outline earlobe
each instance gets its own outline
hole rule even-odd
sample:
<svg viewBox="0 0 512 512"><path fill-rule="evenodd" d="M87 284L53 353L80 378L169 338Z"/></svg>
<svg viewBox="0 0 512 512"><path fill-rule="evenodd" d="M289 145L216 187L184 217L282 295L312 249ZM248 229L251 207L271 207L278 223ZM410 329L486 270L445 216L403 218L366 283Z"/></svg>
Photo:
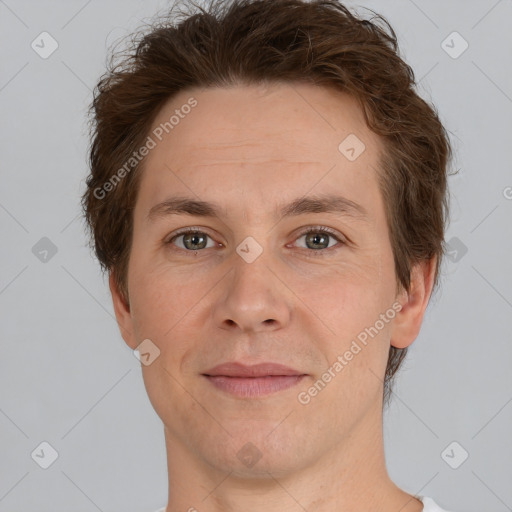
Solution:
<svg viewBox="0 0 512 512"><path fill-rule="evenodd" d="M112 297L114 310L117 322L122 336L124 340L130 348L135 349L137 344L133 330L133 325L130 308L122 294L118 288L115 281L114 273L112 270L109 275L109 286Z"/></svg>
<svg viewBox="0 0 512 512"><path fill-rule="evenodd" d="M411 281L409 291L403 291L400 296L400 301L402 308L396 315L392 331L391 341L391 345L397 348L405 348L411 345L418 336L426 309L431 295L434 281L436 262L436 256L431 259L423 261L414 265L411 270Z"/></svg>

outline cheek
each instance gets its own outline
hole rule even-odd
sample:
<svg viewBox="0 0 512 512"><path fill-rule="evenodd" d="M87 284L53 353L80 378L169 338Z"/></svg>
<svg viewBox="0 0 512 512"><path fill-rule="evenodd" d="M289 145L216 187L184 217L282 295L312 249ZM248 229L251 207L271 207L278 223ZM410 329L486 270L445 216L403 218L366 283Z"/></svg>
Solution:
<svg viewBox="0 0 512 512"><path fill-rule="evenodd" d="M333 362L340 356L347 354L346 358L352 367L367 366L372 361L379 362L386 358L389 347L391 321L386 317L387 322L380 321L381 315L392 309L391 302L384 301L382 295L376 294L374 289L349 284L345 281L330 282L329 287L324 295L310 298L312 306L324 325L328 327L330 332L326 337L322 338L323 347L318 347L324 352L329 354L328 361ZM328 346L324 345L328 339ZM318 323L319 327L318 332L322 326Z"/></svg>
<svg viewBox="0 0 512 512"><path fill-rule="evenodd" d="M159 339L162 333L168 331L176 321L182 307L187 289L173 281L173 275L172 271L160 272L134 257L130 262L130 280L131 312L137 336L142 338Z"/></svg>
<svg viewBox="0 0 512 512"><path fill-rule="evenodd" d="M378 386L378 380L368 371L369 367L377 375L381 375L387 361L389 349L392 323L396 311L391 307L395 299L393 262L392 255L377 248L360 254L358 258L346 264L333 267L331 271L321 276L297 279L293 285L297 294L310 309L297 305L310 318L306 323L318 325L311 330L312 334L323 332L323 336L315 335L310 338L325 356L330 366L341 356L347 355L347 365L343 371L346 386L349 381L351 385L362 379L369 379ZM384 321L380 317L387 314ZM309 313L309 309L315 313Z"/></svg>
<svg viewBox="0 0 512 512"><path fill-rule="evenodd" d="M322 321L313 316L309 317L312 324L317 324L309 330L311 342L315 344L317 350L324 355L325 366L321 374L317 374L303 391L312 398L312 410L324 411L329 410L335 411L336 421L344 422L343 418L352 418L357 411L380 399L382 391L382 380L387 362L390 343L390 330L394 316L393 299L385 283L380 287L376 285L375 280L378 275L378 266L365 272L346 272L326 280L322 288L309 295L308 303ZM387 314L386 321L381 320L381 315Z"/></svg>
<svg viewBox="0 0 512 512"><path fill-rule="evenodd" d="M192 352L197 349L195 340L200 338L198 329L205 323L205 314L210 311L208 300L212 300L207 292L215 282L209 283L207 274L202 276L187 274L166 264L155 266L133 259L132 283L133 287L132 318L137 339L141 341L147 338L153 341L160 351L161 361L165 361L165 365L168 369L180 367Z"/></svg>
<svg viewBox="0 0 512 512"><path fill-rule="evenodd" d="M390 288L389 269L382 267L382 261L369 254L360 253L357 257L343 263L297 275L289 274L290 286L306 305L330 326L337 334L350 333L350 328L365 326L371 321L373 323L388 305L387 302L391 299Z"/></svg>

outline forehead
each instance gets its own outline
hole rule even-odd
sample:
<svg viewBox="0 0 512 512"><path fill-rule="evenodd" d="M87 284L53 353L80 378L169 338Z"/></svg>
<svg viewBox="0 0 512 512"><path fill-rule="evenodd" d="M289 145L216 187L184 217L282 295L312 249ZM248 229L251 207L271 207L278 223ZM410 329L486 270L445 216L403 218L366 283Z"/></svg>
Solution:
<svg viewBox="0 0 512 512"><path fill-rule="evenodd" d="M361 109L355 99L345 93L330 88L300 83L276 83L255 85L241 85L223 88L196 88L183 91L166 102L156 117L151 131L159 130L166 146L173 149L175 158L186 157L188 165L205 158L228 158L232 155L256 158L260 154L277 158L285 152L287 160L293 159L297 161L309 157L313 159L327 152L337 156L339 143L351 133L357 134L364 142L367 148L376 142L376 137L366 126ZM148 160L161 152L158 147L149 156ZM195 149L193 153L188 152L189 147ZM168 126L172 115L172 127Z"/></svg>
<svg viewBox="0 0 512 512"><path fill-rule="evenodd" d="M353 185L368 186L374 182L380 143L378 136L367 128L361 109L352 97L335 89L306 84L279 83L263 85L244 85L222 88L196 88L183 91L166 102L155 118L150 133L156 144L145 159L140 193L159 201L168 193L165 185L182 188L181 192L213 196L235 189L247 196L259 194L260 201L270 197L276 187L286 187L294 197L299 192L305 193L321 179L314 192L331 192L334 185L343 184L348 191ZM351 161L344 152L347 139L360 155Z"/></svg>

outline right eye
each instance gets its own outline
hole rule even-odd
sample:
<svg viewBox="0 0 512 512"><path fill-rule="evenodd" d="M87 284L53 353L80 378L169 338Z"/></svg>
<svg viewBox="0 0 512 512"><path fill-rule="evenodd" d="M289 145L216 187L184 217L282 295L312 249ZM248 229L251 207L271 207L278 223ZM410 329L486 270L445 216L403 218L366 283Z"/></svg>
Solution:
<svg viewBox="0 0 512 512"><path fill-rule="evenodd" d="M215 246L215 242L212 240L212 244L208 246L208 238L212 238L206 233L196 228L185 228L179 231L165 243L168 244L176 245L179 249L190 252L210 248ZM178 243L174 243L181 238L181 245Z"/></svg>

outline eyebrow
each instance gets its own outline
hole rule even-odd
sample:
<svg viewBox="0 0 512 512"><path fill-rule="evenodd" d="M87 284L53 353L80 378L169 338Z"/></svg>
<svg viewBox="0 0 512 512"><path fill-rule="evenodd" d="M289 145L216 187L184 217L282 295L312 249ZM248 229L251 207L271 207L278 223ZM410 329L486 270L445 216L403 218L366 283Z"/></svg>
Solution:
<svg viewBox="0 0 512 512"><path fill-rule="evenodd" d="M298 198L287 204L280 204L274 211L274 215L279 218L290 217L310 213L335 213L351 217L357 220L367 220L368 213L364 207L342 196L330 194L325 194L321 195L309 196ZM147 223L169 215L187 215L203 217L220 218L223 210L217 203L204 201L186 197L177 196L171 197L155 205L151 208L146 218Z"/></svg>

